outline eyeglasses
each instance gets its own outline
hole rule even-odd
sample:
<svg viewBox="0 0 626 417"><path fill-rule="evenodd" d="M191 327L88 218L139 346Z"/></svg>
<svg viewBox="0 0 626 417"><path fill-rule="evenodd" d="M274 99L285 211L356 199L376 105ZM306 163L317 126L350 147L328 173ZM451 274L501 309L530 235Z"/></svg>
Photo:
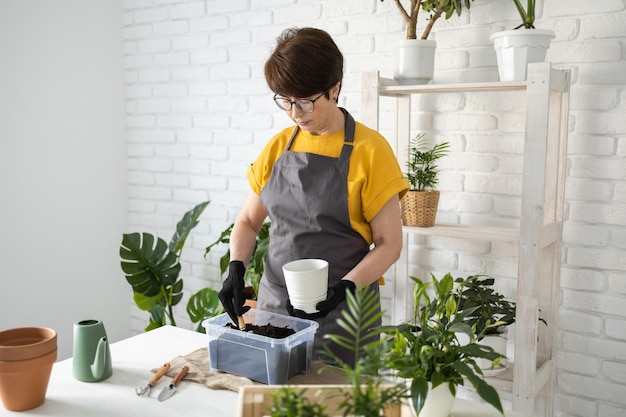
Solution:
<svg viewBox="0 0 626 417"><path fill-rule="evenodd" d="M315 102L325 94L323 91L320 95L313 99L298 99L294 101L290 101L288 98L281 97L276 94L274 95L273 99L278 107L282 110L287 111L291 111L294 104L301 111L305 113L312 113L315 109Z"/></svg>

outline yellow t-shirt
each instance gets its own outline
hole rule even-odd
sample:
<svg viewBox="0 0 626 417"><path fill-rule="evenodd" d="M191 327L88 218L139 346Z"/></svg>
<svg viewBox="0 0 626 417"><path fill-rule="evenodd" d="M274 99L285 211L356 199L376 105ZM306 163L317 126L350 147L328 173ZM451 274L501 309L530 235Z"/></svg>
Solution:
<svg viewBox="0 0 626 417"><path fill-rule="evenodd" d="M397 160L390 146L381 134L356 121L353 149L350 158L348 177L348 202L349 216L352 227L361 234L368 244L372 244L372 233L369 223L391 197L398 194L401 198L409 188L409 184L402 173ZM248 180L253 191L258 195L269 180L275 162L285 150L295 127L292 126L283 130L273 137L264 148L255 162L251 164L247 174ZM316 136L299 129L290 149L295 152L305 152L338 158L344 143L344 130L332 134Z"/></svg>

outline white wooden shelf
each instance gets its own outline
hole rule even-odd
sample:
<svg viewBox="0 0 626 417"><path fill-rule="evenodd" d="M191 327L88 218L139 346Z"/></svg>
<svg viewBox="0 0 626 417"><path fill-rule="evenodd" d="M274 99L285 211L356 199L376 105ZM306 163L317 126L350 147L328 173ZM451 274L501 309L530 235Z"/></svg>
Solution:
<svg viewBox="0 0 626 417"><path fill-rule="evenodd" d="M413 234L431 236L447 237L451 238L506 242L516 242L519 237L519 230L507 228L472 226L457 224L436 224L431 227L421 227L403 226L403 231L409 234Z"/></svg>
<svg viewBox="0 0 626 417"><path fill-rule="evenodd" d="M504 373L488 379L500 392L510 394L513 410L539 416L553 417L555 378L555 364L553 358L556 340L560 278L567 135L569 100L570 70L552 68L549 63L529 64L528 81L416 85L398 85L395 80L380 77L378 72L363 73L361 116L362 122L375 130L379 130L379 108L381 95L396 98L395 138L390 143L397 156L409 145L412 96L423 94L473 93L496 93L504 91L521 91L520 98L525 104L525 129L520 217L519 228L511 229L496 227L455 224L438 224L429 228L403 227L403 248L400 258L391 272L392 299L391 320L395 323L403 321L410 315L406 294L410 294L412 282L409 278L409 235L434 236L494 242L512 242L518 245L517 307L514 360ZM549 326L540 325L539 310Z"/></svg>

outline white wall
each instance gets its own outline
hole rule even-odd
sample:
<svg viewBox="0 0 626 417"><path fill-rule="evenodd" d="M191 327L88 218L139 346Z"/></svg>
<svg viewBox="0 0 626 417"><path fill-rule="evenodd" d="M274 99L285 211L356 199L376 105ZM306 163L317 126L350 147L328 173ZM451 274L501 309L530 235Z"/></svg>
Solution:
<svg viewBox="0 0 626 417"><path fill-rule="evenodd" d="M127 285L120 276L118 248L127 223L126 150L124 132L122 60L122 16L120 2L105 0L1 0L0 6L0 262L2 273L0 280L0 329L22 326L40 325L54 328L58 333L59 360L72 356L72 324L78 320L95 318L103 321L111 342L129 336L129 295Z"/></svg>

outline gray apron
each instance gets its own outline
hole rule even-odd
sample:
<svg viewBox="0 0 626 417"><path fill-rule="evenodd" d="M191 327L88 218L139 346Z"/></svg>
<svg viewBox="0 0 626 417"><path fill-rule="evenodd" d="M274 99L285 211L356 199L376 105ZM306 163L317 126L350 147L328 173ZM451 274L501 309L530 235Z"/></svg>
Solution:
<svg viewBox="0 0 626 417"><path fill-rule="evenodd" d="M296 126L285 151L275 163L269 181L260 193L261 201L271 220L270 241L264 275L259 286L258 309L287 315L287 303L288 295L281 266L291 261L304 258L317 258L326 260L329 264L329 288L337 283L364 258L371 248L359 233L352 228L349 217L347 188L349 161L353 146L355 123L351 115L342 108L345 119L344 144L339 159L305 152L292 152L290 148L300 129ZM315 338L313 359L319 360L322 347L329 344L329 340L322 338L326 334L346 334L335 322L347 304L343 302L325 318L317 320L320 325ZM336 345L331 347L338 356L348 363L352 363L354 358L342 348ZM378 293L378 281L369 286Z"/></svg>

